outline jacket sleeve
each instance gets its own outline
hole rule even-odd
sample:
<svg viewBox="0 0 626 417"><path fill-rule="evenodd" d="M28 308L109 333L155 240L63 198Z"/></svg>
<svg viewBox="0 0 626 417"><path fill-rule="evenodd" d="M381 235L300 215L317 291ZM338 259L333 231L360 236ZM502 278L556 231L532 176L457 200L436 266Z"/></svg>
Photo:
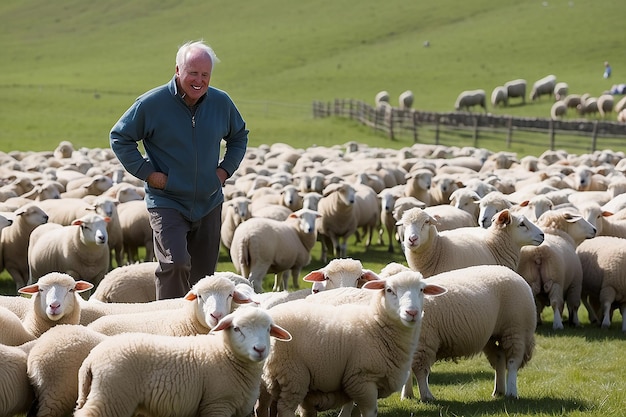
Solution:
<svg viewBox="0 0 626 417"><path fill-rule="evenodd" d="M248 132L245 122L233 103L230 113L230 126L229 133L224 139L226 143L224 157L219 166L225 170L231 177L239 166L245 155L247 146L249 130Z"/></svg>

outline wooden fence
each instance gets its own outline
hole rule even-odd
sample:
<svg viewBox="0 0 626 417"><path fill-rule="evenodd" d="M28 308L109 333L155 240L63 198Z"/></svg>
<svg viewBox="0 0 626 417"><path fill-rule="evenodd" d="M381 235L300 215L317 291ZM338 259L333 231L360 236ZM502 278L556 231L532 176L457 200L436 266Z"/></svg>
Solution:
<svg viewBox="0 0 626 417"><path fill-rule="evenodd" d="M404 110L396 107L386 106L378 109L362 101L349 99L336 99L333 103L313 102L313 116L317 118L335 116L355 120L387 135L391 140L401 137L411 136L414 142L450 145L460 136L471 136L474 146L478 146L478 138L486 136L504 138L508 148L514 143L544 147L551 150L564 149L591 152L601 149L626 149L626 124L608 121L582 119L576 120L554 120L547 118L525 118L506 115L495 115L486 113L452 112L447 113L429 112L414 109Z"/></svg>

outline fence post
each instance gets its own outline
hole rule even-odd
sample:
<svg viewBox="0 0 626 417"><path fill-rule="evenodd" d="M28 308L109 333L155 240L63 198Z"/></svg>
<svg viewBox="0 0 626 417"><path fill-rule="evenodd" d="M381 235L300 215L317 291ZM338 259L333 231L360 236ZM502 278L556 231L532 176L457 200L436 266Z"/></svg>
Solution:
<svg viewBox="0 0 626 417"><path fill-rule="evenodd" d="M413 117L412 116L413 125L413 129L414 143L417 143L418 141L418 122L417 111L413 111L412 113Z"/></svg>
<svg viewBox="0 0 626 417"><path fill-rule="evenodd" d="M509 116L507 124L507 132L506 147L509 148L511 147L512 139L513 116Z"/></svg>
<svg viewBox="0 0 626 417"><path fill-rule="evenodd" d="M439 145L439 141L440 125L440 117L441 117L438 113L435 120L435 144L438 145Z"/></svg>
<svg viewBox="0 0 626 417"><path fill-rule="evenodd" d="M478 136L479 116L476 117L475 116L473 121L474 123L473 142L473 146L477 148Z"/></svg>
<svg viewBox="0 0 626 417"><path fill-rule="evenodd" d="M591 152L595 152L597 144L597 137L598 125L598 121L594 119L593 124L592 141Z"/></svg>
<svg viewBox="0 0 626 417"><path fill-rule="evenodd" d="M394 138L394 108L389 106L387 114L389 115L388 120L389 132L389 137L392 141Z"/></svg>
<svg viewBox="0 0 626 417"><path fill-rule="evenodd" d="M555 137L554 120L550 118L549 123L549 142L550 150L554 151L555 149Z"/></svg>

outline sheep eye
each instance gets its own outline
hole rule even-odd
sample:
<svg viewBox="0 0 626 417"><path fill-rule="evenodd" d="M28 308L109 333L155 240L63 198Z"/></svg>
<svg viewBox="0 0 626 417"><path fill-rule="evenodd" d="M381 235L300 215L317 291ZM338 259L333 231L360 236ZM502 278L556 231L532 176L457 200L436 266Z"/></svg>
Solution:
<svg viewBox="0 0 626 417"><path fill-rule="evenodd" d="M241 329L237 326L235 326L234 328L233 326L233 331L236 332L241 333Z"/></svg>

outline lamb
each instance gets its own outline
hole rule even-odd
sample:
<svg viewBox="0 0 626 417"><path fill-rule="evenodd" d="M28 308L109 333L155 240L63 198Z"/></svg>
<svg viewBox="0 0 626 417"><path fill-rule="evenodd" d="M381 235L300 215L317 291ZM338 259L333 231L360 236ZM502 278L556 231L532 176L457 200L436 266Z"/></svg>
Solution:
<svg viewBox="0 0 626 417"><path fill-rule="evenodd" d="M252 218L244 222L236 228L230 250L230 255L236 271L248 279L257 293L263 293L262 283L264 276L268 273L281 274L276 276L273 290L278 290L281 283L286 290L286 277L282 277L284 271L290 270L295 288L299 287L298 279L301 269L309 263L311 258L311 251L317 239L316 219L320 217L320 213L306 209L300 209L290 215L286 221L282 222L270 219L260 218Z"/></svg>
<svg viewBox="0 0 626 417"><path fill-rule="evenodd" d="M249 208L251 201L249 198L241 196L240 197L236 197L224 203L222 215L221 242L224 247L229 250L232 242L232 237L237 226L252 216Z"/></svg>
<svg viewBox="0 0 626 417"><path fill-rule="evenodd" d="M110 271L105 275L91 295L89 300L95 300L106 303L143 303L156 301L155 273L158 263L153 261L151 262L145 262L118 267Z"/></svg>
<svg viewBox="0 0 626 417"><path fill-rule="evenodd" d="M530 100L535 101L544 95L552 96L556 83L556 76L552 75L548 75L534 82L530 95Z"/></svg>
<svg viewBox="0 0 626 417"><path fill-rule="evenodd" d="M596 233L595 228L580 215L564 210L546 212L538 219L537 224L544 232L544 242L536 247L522 247L519 265L515 269L528 283L532 291L537 307L537 323L541 324L541 313L544 307L544 299L547 298L553 310L553 330L563 329L562 313L566 299L569 313L568 322L574 326L580 326L578 311L581 302L582 270L580 262L576 254L576 246L584 240L594 237Z"/></svg>
<svg viewBox="0 0 626 417"><path fill-rule="evenodd" d="M522 99L522 103L525 103L527 82L525 79L515 79L505 83L504 86L507 90L507 95L508 99L520 97Z"/></svg>
<svg viewBox="0 0 626 417"><path fill-rule="evenodd" d="M364 416L374 416L377 412L377 398L383 398L401 389L409 370L413 352L416 347L420 330L424 295L438 295L446 292L444 287L426 282L417 271L405 271L385 279L367 282L362 289L344 288L322 292L308 298L276 306L268 311L276 323L292 332L293 340L287 344L276 344L264 367L261 390L257 410L257 417L267 416L271 403L275 402L278 415L295 415L296 408L300 406L306 416L314 415L319 411L336 408L350 402L356 403ZM367 305L327 305L313 301L316 296L339 290L374 291L370 301ZM354 346L362 347L355 351Z"/></svg>
<svg viewBox="0 0 626 417"><path fill-rule="evenodd" d="M51 272L39 278L38 282L19 289L20 294L31 295L32 306L26 313L22 321L25 330L35 339L52 327L59 324L79 324L81 312L80 298L79 294L94 288L92 284L82 280L76 281L67 274L56 272Z"/></svg>
<svg viewBox="0 0 626 417"><path fill-rule="evenodd" d="M560 119L567 114L567 106L563 100L557 100L552 106L550 112L551 118L552 120L556 120Z"/></svg>
<svg viewBox="0 0 626 417"><path fill-rule="evenodd" d="M281 344L270 346L270 336L283 341L292 340L289 332L274 324L266 310L255 308L241 308L223 318L213 330L214 334L185 337L128 334L113 336L96 346L86 358L79 370L79 391L75 417L99 416L118 417L129 416L139 409L154 417L174 415L198 415L209 416L224 415L245 416L251 412L258 397L263 364L271 351ZM183 375L186 377L172 380L171 375ZM137 373L128 371L137 368Z"/></svg>
<svg viewBox="0 0 626 417"><path fill-rule="evenodd" d="M557 82L554 87L553 93L555 98L557 101L564 100L568 95L569 87L567 83L565 82Z"/></svg>
<svg viewBox="0 0 626 417"><path fill-rule="evenodd" d="M480 264L493 265L503 265L515 270L519 262L521 247L528 245L540 245L544 239L543 232L523 216L513 214L510 210L506 209L495 214L490 228L469 227L440 232L436 229L436 220L421 209L412 209L405 212L400 222L403 226L405 231L404 242L404 253L410 268L420 272L427 278L433 275L451 270Z"/></svg>
<svg viewBox="0 0 626 417"><path fill-rule="evenodd" d="M33 282L46 273L53 271L59 271L64 272L77 279L83 279L97 285L109 269L109 249L107 243L107 223L110 218L94 214L89 214L75 220L69 227L51 223L41 226L31 233L28 250L28 259L30 278Z"/></svg>
<svg viewBox="0 0 626 417"><path fill-rule="evenodd" d="M507 88L503 86L498 86L493 89L491 96L491 103L494 108L500 105L504 106L508 106L508 101Z"/></svg>
<svg viewBox="0 0 626 417"><path fill-rule="evenodd" d="M318 212L320 216L316 223L315 227L320 241L322 245L321 260L323 263L327 263L327 254L329 249L332 257L347 257L347 241L357 231L357 219L355 215L354 206L356 198L356 191L353 186L346 182L342 182L328 185L324 188L323 195L318 204Z"/></svg>
<svg viewBox="0 0 626 417"><path fill-rule="evenodd" d="M485 91L481 89L476 90L464 91L460 93L456 100L455 105L455 110L459 111L463 109L469 111L471 107L478 105L482 107L486 112L486 95Z"/></svg>
<svg viewBox="0 0 626 417"><path fill-rule="evenodd" d="M35 203L31 203L23 206L14 212L13 224L9 227L2 230L0 240L2 260L0 264L4 266L14 280L17 289L21 288L26 285L29 277L28 262L28 255L29 239L31 234L34 229L48 221L48 215Z"/></svg>
<svg viewBox="0 0 626 417"><path fill-rule="evenodd" d="M155 258L154 253L153 232L150 224L149 213L144 201L137 200L135 201L129 201L118 205L118 215L123 238L123 245L126 257L128 263L139 262L138 251L140 247L145 247L145 255L143 259L144 262L151 262Z"/></svg>
<svg viewBox="0 0 626 417"><path fill-rule="evenodd" d="M602 328L609 328L611 323L611 314L614 303L618 303L622 317L621 331L626 333L626 280L624 276L626 255L626 239L610 236L599 236L586 240L577 246L576 251L581 263L583 275L582 292L582 300L589 313L591 323L600 323Z"/></svg>
<svg viewBox="0 0 626 417"><path fill-rule="evenodd" d="M184 306L176 310L152 311L138 313L120 314L102 317L87 325L93 330L106 335L112 335L127 332L136 332L177 336L188 336L208 333L214 327L221 318L232 312L235 304L249 303L251 301L247 296L236 289L234 284L230 279L219 276L208 276L199 280L184 297L187 301Z"/></svg>

